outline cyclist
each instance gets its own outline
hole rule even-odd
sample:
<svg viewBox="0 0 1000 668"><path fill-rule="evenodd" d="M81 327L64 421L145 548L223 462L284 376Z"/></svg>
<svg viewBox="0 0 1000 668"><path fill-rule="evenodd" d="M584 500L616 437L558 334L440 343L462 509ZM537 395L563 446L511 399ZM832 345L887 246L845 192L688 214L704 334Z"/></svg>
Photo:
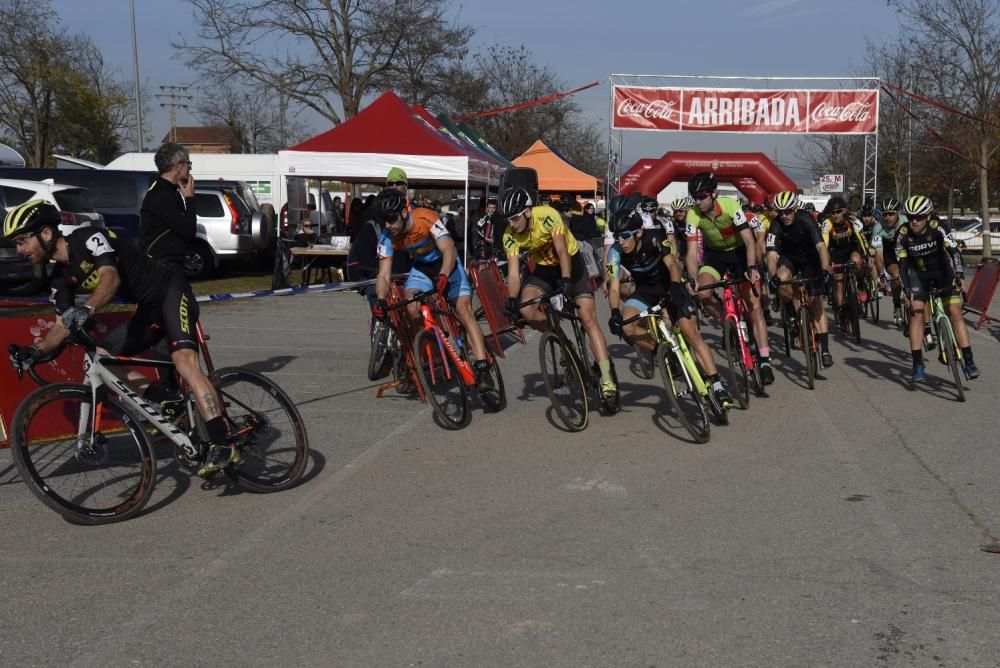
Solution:
<svg viewBox="0 0 1000 668"><path fill-rule="evenodd" d="M177 371L192 390L209 439L204 457L197 451L184 453L199 466L198 475L206 478L239 459L235 447L227 443L227 426L214 388L199 366L195 327L198 321L199 309L189 284L182 274L140 253L136 247L103 228L82 227L64 236L59 229L60 214L54 206L41 200L32 200L11 209L4 220L3 237L15 244L18 253L35 265L45 265L52 261L56 264L51 286L57 317L55 324L36 346L20 348L11 353L11 364L24 370L36 362L53 358L69 334L86 329L96 311L117 296L137 305L136 315L107 335L103 345L116 355L130 356L149 349L166 337L170 357ZM126 381L147 401L157 404L171 404L180 401L175 393L133 371ZM90 293L83 305L74 304L77 289Z"/></svg>
<svg viewBox="0 0 1000 668"><path fill-rule="evenodd" d="M779 219L771 225L767 241L769 282L791 313L787 316L793 327L802 326L794 320L800 304L794 303L794 293L791 285L778 285L779 281L786 281L798 276L809 281L805 285L808 298L808 307L815 322L823 367L829 368L834 364L829 348L828 321L821 297L830 278L830 254L811 216L799 207L799 198L795 192L779 192L773 197Z"/></svg>
<svg viewBox="0 0 1000 668"><path fill-rule="evenodd" d="M671 221L675 230L676 244L674 247L676 257L681 258L682 271L685 269L683 260L686 256L688 245L685 232L686 228L686 222L687 210L694 205L694 200L688 196L682 196L674 199L671 203Z"/></svg>
<svg viewBox="0 0 1000 668"><path fill-rule="evenodd" d="M508 219L508 228L504 236L503 245L508 259L508 297L504 306L506 313L513 315L519 301L529 301L544 294L560 291L565 298L574 300L579 309L581 323L589 337L593 354L599 365L601 376L601 396L607 400L618 400L618 389L611 375L611 364L604 335L597 321L593 292L583 258L579 254L576 240L564 225L558 212L546 205L534 206L531 194L524 188L516 187L503 192L500 204L500 213ZM541 308L532 306L522 308L520 313L530 326L541 331L548 327L548 322ZM528 270L522 281L520 251L529 251Z"/></svg>
<svg viewBox="0 0 1000 668"><path fill-rule="evenodd" d="M857 278L858 285L862 285L862 271L869 255L868 247L860 231L860 223L856 227L848 215L846 201L838 196L833 196L828 204L827 209L829 215L822 223L822 238L828 249L832 263L844 265L852 264ZM846 306L844 302L845 284L844 275L835 276L834 297L834 305L840 324L841 331L847 331L849 325Z"/></svg>
<svg viewBox="0 0 1000 668"><path fill-rule="evenodd" d="M872 240L876 218L873 204L866 201L859 211L859 218L861 226L859 231L862 235L866 242L870 248Z"/></svg>
<svg viewBox="0 0 1000 668"><path fill-rule="evenodd" d="M463 266L457 262L457 251L444 223L433 210L422 207L415 207L408 211L405 194L391 187L380 192L375 201L376 216L384 225L378 247L379 267L376 282L376 303L374 314L382 320L387 316L386 296L390 290L394 255L398 252L409 254L414 261L403 290L407 300L418 293L434 290L455 304L455 312L464 327L475 358L474 367L478 390L482 393L494 391L484 336L471 307L472 288ZM417 302L407 305L407 315L418 327L422 317Z"/></svg>
<svg viewBox="0 0 1000 668"><path fill-rule="evenodd" d="M688 277L696 277L699 286L719 281L728 270L734 278L747 276L753 284L759 284L758 256L753 234L737 199L716 196L717 182L714 174L703 172L693 175L688 183L689 192L696 205L687 210L686 233L689 245L686 257ZM760 373L762 382L767 386L774 382L774 374L770 359L766 324L762 313L760 297L753 294L748 284L742 284L741 291L750 308L750 318L760 358ZM697 295L708 313L721 323L721 305L711 291L698 291ZM697 255L697 233L701 231L704 250L703 264L699 267Z"/></svg>
<svg viewBox="0 0 1000 668"><path fill-rule="evenodd" d="M715 365L712 353L700 334L695 316L697 311L691 297L684 286L680 264L665 233L659 228L647 229L637 215L617 220L614 232L616 241L609 254L607 271L612 284L608 296L612 314L608 324L612 333L627 337L627 341L651 353L655 350L654 342L641 320L623 326L623 321L667 299L669 316L680 328L706 375L720 405L731 404L731 398L724 386ZM618 289L623 267L628 270L635 284L634 292L622 305Z"/></svg>
<svg viewBox="0 0 1000 668"><path fill-rule="evenodd" d="M882 218L874 224L872 236L872 246L875 253L875 262L877 275L882 277L883 271L888 272L891 280L890 287L892 295L894 310L893 320L898 327L903 321L899 264L896 252L896 242L899 229L899 217L900 203L897 198L890 197L882 203Z"/></svg>
<svg viewBox="0 0 1000 668"><path fill-rule="evenodd" d="M962 314L962 297L955 289L956 276L952 259L948 251L944 234L936 221L930 219L934 206L929 197L916 195L907 199L903 207L903 212L907 217L907 223L900 226L896 243L896 252L899 262L900 276L907 304L913 310L909 334L913 369L912 382L921 382L925 378L923 358L922 341L927 295L932 288L939 288L945 291L941 298L950 318L965 364L965 372L971 380L980 376L980 371L974 362L970 339Z"/></svg>

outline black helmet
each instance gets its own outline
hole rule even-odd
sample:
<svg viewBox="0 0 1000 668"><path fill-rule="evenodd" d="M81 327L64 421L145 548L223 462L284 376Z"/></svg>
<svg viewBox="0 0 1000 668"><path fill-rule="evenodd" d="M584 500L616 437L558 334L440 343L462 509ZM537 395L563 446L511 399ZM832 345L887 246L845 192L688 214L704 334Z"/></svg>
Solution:
<svg viewBox="0 0 1000 668"><path fill-rule="evenodd" d="M406 198L405 194L394 188L386 188L379 193L375 201L375 214L378 219L383 220L392 220L401 213L406 207Z"/></svg>
<svg viewBox="0 0 1000 668"><path fill-rule="evenodd" d="M689 194L693 195L697 193L714 192L717 188L717 181L713 173L707 172L701 172L693 175L688 182L688 188Z"/></svg>
<svg viewBox="0 0 1000 668"><path fill-rule="evenodd" d="M833 195L828 201L824 211L831 212L836 209L847 209L847 204L846 200L842 197L838 195Z"/></svg>
<svg viewBox="0 0 1000 668"><path fill-rule="evenodd" d="M859 216L874 216L874 207L872 203L866 202L861 208L859 212Z"/></svg>
<svg viewBox="0 0 1000 668"><path fill-rule="evenodd" d="M882 205L882 209L883 213L893 212L899 213L901 207L899 200L893 197L891 197L883 201Z"/></svg>
<svg viewBox="0 0 1000 668"><path fill-rule="evenodd" d="M813 212L817 211L815 206L812 202L806 202L802 207L803 210L807 212Z"/></svg>
<svg viewBox="0 0 1000 668"><path fill-rule="evenodd" d="M643 197L637 208L645 213L655 213L658 208L658 204L657 200L651 197Z"/></svg>
<svg viewBox="0 0 1000 668"><path fill-rule="evenodd" d="M610 223L610 228L613 235L618 235L624 232L639 230L643 226L643 221L640 215L635 212L623 212L612 219Z"/></svg>
<svg viewBox="0 0 1000 668"><path fill-rule="evenodd" d="M526 209L532 206L533 202L530 194L526 189L519 187L515 187L505 191L501 197L499 205L499 211L501 215L509 218L521 213Z"/></svg>
<svg viewBox="0 0 1000 668"><path fill-rule="evenodd" d="M36 232L45 226L52 227L58 231L58 226L60 222L60 215L58 209L52 204L40 199L34 199L26 202L10 209L4 220L3 227L3 237L9 241L24 234Z"/></svg>
<svg viewBox="0 0 1000 668"><path fill-rule="evenodd" d="M622 195L616 195L609 200L607 210L609 215L614 215L626 210L631 206L632 201L628 196Z"/></svg>

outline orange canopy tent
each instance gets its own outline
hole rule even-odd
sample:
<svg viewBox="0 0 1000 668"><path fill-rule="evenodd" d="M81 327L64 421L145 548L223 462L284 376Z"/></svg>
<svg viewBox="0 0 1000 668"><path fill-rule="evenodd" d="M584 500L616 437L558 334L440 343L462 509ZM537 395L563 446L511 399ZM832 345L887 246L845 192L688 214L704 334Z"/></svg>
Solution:
<svg viewBox="0 0 1000 668"><path fill-rule="evenodd" d="M567 162L540 140L537 140L528 150L513 160L514 165L521 167L529 167L535 169L538 175L538 185L540 191L549 192L581 192L594 193L598 187L598 179L581 171Z"/></svg>

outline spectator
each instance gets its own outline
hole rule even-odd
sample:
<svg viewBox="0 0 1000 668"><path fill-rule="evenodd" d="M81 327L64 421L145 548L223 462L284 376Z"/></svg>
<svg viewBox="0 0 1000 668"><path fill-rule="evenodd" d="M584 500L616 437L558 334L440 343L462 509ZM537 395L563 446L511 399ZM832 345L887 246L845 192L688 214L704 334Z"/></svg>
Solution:
<svg viewBox="0 0 1000 668"><path fill-rule="evenodd" d="M194 193L194 179L191 174L192 164L187 149L177 143L168 143L161 146L153 158L159 174L145 195L141 206L139 240L141 249L147 256L168 266L175 271L182 272L184 260L196 238L197 226Z"/></svg>
<svg viewBox="0 0 1000 668"><path fill-rule="evenodd" d="M317 234L315 222L311 220L304 220L301 225L299 232L293 238L293 240L305 245L313 245L319 243L326 243L329 241Z"/></svg>
<svg viewBox="0 0 1000 668"><path fill-rule="evenodd" d="M349 235L353 243L365 221L363 218L364 206L360 198L356 197L352 199L349 212L349 218L348 222L349 228Z"/></svg>
<svg viewBox="0 0 1000 668"><path fill-rule="evenodd" d="M476 224L476 241L474 253L474 257L479 260L494 259L499 259L503 257L502 248L502 235L506 231L507 221L497 211L497 201L491 198L486 205L486 211Z"/></svg>
<svg viewBox="0 0 1000 668"><path fill-rule="evenodd" d="M345 232L344 209L342 200L340 196L335 196L332 201L332 211L331 211L334 234L341 235Z"/></svg>
<svg viewBox="0 0 1000 668"><path fill-rule="evenodd" d="M582 214L576 215L571 215L568 219L568 225L571 232L576 239L587 241L603 235L598 227L594 205L588 202L584 207Z"/></svg>

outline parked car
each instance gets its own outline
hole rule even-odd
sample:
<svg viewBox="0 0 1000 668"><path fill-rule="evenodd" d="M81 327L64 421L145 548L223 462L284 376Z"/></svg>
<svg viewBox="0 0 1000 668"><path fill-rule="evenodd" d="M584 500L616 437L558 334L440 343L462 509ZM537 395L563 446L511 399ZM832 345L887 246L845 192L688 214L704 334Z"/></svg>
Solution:
<svg viewBox="0 0 1000 668"><path fill-rule="evenodd" d="M981 251L983 246L983 227L981 222L977 222L966 230L961 234L956 234L953 229L953 235L961 251L962 250ZM1000 220L991 220L989 224L991 243L991 247L995 249L1000 249Z"/></svg>
<svg viewBox="0 0 1000 668"><path fill-rule="evenodd" d="M217 270L223 262L239 258L250 258L261 254L270 238L268 232L272 223L267 220L246 184L239 182L216 182L205 184L196 181L195 200L197 215L197 241L184 261L184 271L191 280L205 279Z"/></svg>
<svg viewBox="0 0 1000 668"><path fill-rule="evenodd" d="M8 209L35 199L41 199L54 205L60 212L60 228L65 235L83 225L104 225L103 217L95 211L82 188L54 183L49 180L38 182L25 180L0 178L0 220L5 217ZM0 239L0 285L7 292L33 292L43 288L45 267L36 267L18 255L12 243Z"/></svg>

